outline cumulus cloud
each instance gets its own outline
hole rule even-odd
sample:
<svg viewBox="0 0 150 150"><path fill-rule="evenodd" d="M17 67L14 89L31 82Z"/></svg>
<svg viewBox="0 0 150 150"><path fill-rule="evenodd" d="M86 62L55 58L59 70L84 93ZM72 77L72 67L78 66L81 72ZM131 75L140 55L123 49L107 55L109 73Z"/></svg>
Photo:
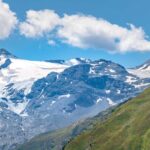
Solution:
<svg viewBox="0 0 150 150"><path fill-rule="evenodd" d="M15 28L18 22L17 18L15 13L10 10L9 5L5 3L1 0L0 1L0 39L4 39L8 37Z"/></svg>
<svg viewBox="0 0 150 150"><path fill-rule="evenodd" d="M21 34L27 36L25 37L30 37L32 38L44 36L46 34L50 32L55 28L58 23L59 25L59 22L60 20L58 15L52 10L44 10L38 11L31 10L27 11L26 17L26 21L19 24L21 25L19 26Z"/></svg>
<svg viewBox="0 0 150 150"><path fill-rule="evenodd" d="M54 38L57 38L56 37L61 41L67 44L77 47L85 49L90 48L107 50L113 52L117 52L138 51L150 51L150 41L148 37L144 31L141 27L138 28L131 24L127 27L123 27L116 24L113 24L103 19L97 18L93 16L88 16L79 14L71 15L65 15L61 17L53 11L51 10L47 10L35 11L31 10L27 12L27 16L25 22L20 23L20 32L27 37L33 37L31 38L39 37L50 34L55 34ZM55 42L52 40L47 41L50 45L54 45Z"/></svg>
<svg viewBox="0 0 150 150"><path fill-rule="evenodd" d="M105 49L111 51L117 52L136 51L150 51L150 41L147 40L147 37L145 33L142 28L137 28L133 25L132 24L127 28L119 26L120 25L113 24L103 19L99 19L92 16L77 15L73 15L69 16L70 15L65 15L62 19L62 24L58 31L58 35L65 43L81 48L86 48Z"/></svg>

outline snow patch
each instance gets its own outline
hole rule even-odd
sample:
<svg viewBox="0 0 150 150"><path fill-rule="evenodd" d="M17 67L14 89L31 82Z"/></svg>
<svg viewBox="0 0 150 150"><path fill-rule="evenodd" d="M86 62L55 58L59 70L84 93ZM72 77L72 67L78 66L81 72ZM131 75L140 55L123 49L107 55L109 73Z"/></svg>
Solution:
<svg viewBox="0 0 150 150"><path fill-rule="evenodd" d="M80 64L80 63L81 62L76 59L71 59L67 61L66 60L65 65L67 65L72 66Z"/></svg>
<svg viewBox="0 0 150 150"><path fill-rule="evenodd" d="M116 71L112 69L108 70L112 73L115 73Z"/></svg>
<svg viewBox="0 0 150 150"><path fill-rule="evenodd" d="M100 98L99 97L96 101L96 105L97 104L103 100Z"/></svg>
<svg viewBox="0 0 150 150"><path fill-rule="evenodd" d="M27 112L24 112L19 115L22 117L28 117L29 116Z"/></svg>
<svg viewBox="0 0 150 150"><path fill-rule="evenodd" d="M8 109L19 115L22 113L20 112L23 112L28 104L28 102L26 99L24 102L20 103L13 103L13 102L9 100L7 103L8 107Z"/></svg>
<svg viewBox="0 0 150 150"><path fill-rule="evenodd" d="M94 67L90 67L89 75L90 74L96 74L94 69L92 68Z"/></svg>
<svg viewBox="0 0 150 150"><path fill-rule="evenodd" d="M56 101L52 101L50 105L52 106L52 105L56 103Z"/></svg>
<svg viewBox="0 0 150 150"><path fill-rule="evenodd" d="M109 105L113 106L117 104L115 103L109 98L107 98L107 100L109 104Z"/></svg>
<svg viewBox="0 0 150 150"><path fill-rule="evenodd" d="M62 95L57 98L59 99L68 98L72 95L68 94L65 94L67 95Z"/></svg>
<svg viewBox="0 0 150 150"><path fill-rule="evenodd" d="M120 94L121 92L118 88L117 90L117 94Z"/></svg>
<svg viewBox="0 0 150 150"><path fill-rule="evenodd" d="M105 94L108 94L112 91L109 90L104 91L107 93Z"/></svg>
<svg viewBox="0 0 150 150"><path fill-rule="evenodd" d="M150 85L150 83L142 83L140 84L134 85L135 89L136 88L146 87Z"/></svg>
<svg viewBox="0 0 150 150"><path fill-rule="evenodd" d="M0 100L0 102L2 102L6 104L8 106L7 109L21 116L23 114L21 114L25 109L28 104L29 101L28 100L24 100L23 102L18 103L14 103L10 100L4 101L6 100Z"/></svg>
<svg viewBox="0 0 150 150"><path fill-rule="evenodd" d="M136 76L137 76L142 79L146 78L150 78L150 68L148 69L128 69L128 72Z"/></svg>
<svg viewBox="0 0 150 150"><path fill-rule="evenodd" d="M131 76L127 76L126 82L130 84L133 83L137 81L134 77Z"/></svg>

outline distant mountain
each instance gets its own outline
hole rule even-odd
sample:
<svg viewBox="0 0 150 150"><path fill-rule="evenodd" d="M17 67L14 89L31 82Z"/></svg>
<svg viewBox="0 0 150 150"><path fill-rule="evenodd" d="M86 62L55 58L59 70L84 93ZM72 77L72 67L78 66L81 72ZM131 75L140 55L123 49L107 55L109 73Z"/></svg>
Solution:
<svg viewBox="0 0 150 150"><path fill-rule="evenodd" d="M128 71L133 74L136 75L141 78L150 78L150 60L147 61L143 64L132 69L129 69Z"/></svg>
<svg viewBox="0 0 150 150"><path fill-rule="evenodd" d="M149 69L150 70L149 66L150 68L150 60L148 60L141 65L136 67L136 69Z"/></svg>
<svg viewBox="0 0 150 150"><path fill-rule="evenodd" d="M150 110L149 112L150 104L150 89L148 89L138 96L138 97L131 100L115 109L110 116L109 118L102 122L98 121L97 121L93 127L89 130L85 131L84 132L73 139L65 146L64 150L85 150L89 149L94 150L143 150L149 150L150 148L150 125L149 127L150 121ZM36 149L31 149L34 150ZM40 149L43 150L45 149Z"/></svg>
<svg viewBox="0 0 150 150"><path fill-rule="evenodd" d="M0 55L1 57L14 58L18 58L12 54L5 49L0 49Z"/></svg>
<svg viewBox="0 0 150 150"><path fill-rule="evenodd" d="M150 78L141 77L131 73L122 66L113 62L101 59L93 61L85 58L77 58L66 61L61 60L45 61L32 61L20 59L14 56L5 50L3 48L0 52L0 129L0 149L6 150L15 148L17 144L20 144L41 133L58 129L68 126L77 121L94 116L100 112L127 100L130 98L135 96L146 88L150 86Z"/></svg>

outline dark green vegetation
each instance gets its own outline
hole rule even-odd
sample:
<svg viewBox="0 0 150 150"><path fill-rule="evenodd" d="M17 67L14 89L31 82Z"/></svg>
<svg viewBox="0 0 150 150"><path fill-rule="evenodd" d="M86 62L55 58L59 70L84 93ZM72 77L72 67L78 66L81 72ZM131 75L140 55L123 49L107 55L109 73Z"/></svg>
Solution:
<svg viewBox="0 0 150 150"><path fill-rule="evenodd" d="M103 121L99 121L90 129L85 131L81 134L76 137L67 144L64 149L67 150L150 150L150 89L146 89L142 94L137 97L118 107L115 110L107 120Z"/></svg>
<svg viewBox="0 0 150 150"><path fill-rule="evenodd" d="M87 119L74 124L64 129L62 129L52 132L45 133L38 136L34 138L28 142L20 146L19 147L17 150L62 150L64 146L65 145L69 142L68 141L82 132L89 130L94 127L97 122L104 120L106 120L111 113L114 109L115 108L111 108L111 109L105 111L92 118Z"/></svg>

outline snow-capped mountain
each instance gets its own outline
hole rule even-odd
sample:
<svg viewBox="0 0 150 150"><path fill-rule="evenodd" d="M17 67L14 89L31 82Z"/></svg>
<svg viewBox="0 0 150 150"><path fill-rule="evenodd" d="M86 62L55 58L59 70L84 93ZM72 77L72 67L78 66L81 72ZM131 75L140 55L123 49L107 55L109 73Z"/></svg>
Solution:
<svg viewBox="0 0 150 150"><path fill-rule="evenodd" d="M26 95L30 93L31 88L35 81L36 81L41 78L45 77L51 72L62 72L67 66L54 63L42 62L35 61L31 61L19 59L12 55L8 52L3 49L1 50L0 51L0 98L7 98L8 101L6 102L8 106L8 110L9 109L17 113L17 114L23 111L24 107L27 105L27 101L23 95ZM17 105L13 103L13 101L18 102L18 108L14 105Z"/></svg>
<svg viewBox="0 0 150 150"><path fill-rule="evenodd" d="M133 97L150 85L150 78L146 78L138 76L133 72L136 70L127 70L121 65L102 59L94 61L88 59L80 58L72 59L67 61L61 60L35 61L30 61L17 58L5 50L3 48L0 52L0 125L0 149L5 146L6 150L11 146L11 150L18 144L22 143L27 140L38 134L67 126L74 122L87 117L91 117L104 110L112 106L129 99L129 98ZM137 68L140 72L142 69Z"/></svg>
<svg viewBox="0 0 150 150"><path fill-rule="evenodd" d="M141 78L150 78L150 60L147 61L143 64L135 68L127 70L129 71L129 72L136 75Z"/></svg>

